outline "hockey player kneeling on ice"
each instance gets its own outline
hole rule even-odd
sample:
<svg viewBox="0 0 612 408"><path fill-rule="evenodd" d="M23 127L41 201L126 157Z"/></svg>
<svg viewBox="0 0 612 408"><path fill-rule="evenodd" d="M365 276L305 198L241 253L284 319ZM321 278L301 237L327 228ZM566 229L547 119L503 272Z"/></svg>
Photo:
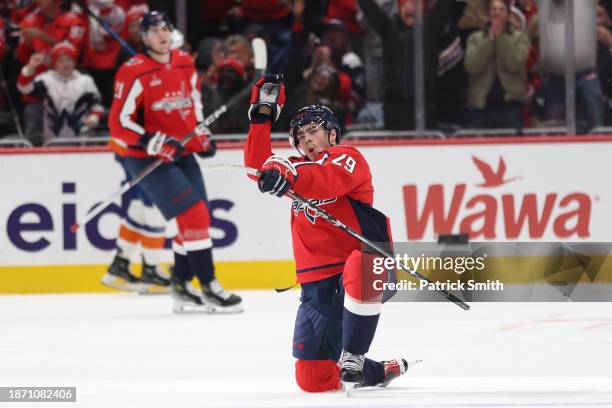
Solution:
<svg viewBox="0 0 612 408"><path fill-rule="evenodd" d="M405 360L376 361L363 357L368 351L377 327L383 294L367 282L376 279L368 263L373 262L373 256L361 250L361 243L326 221L315 216L298 202L293 202L291 217L292 236L297 278L302 287L301 301L295 323L293 346L293 356L297 358L295 376L298 384L304 391L317 392L338 390L344 384L348 391L354 387L384 385L405 372L408 366ZM314 200L330 214L372 241L392 245L388 218L373 208L373 189L369 167L363 155L354 147L340 144L341 139L340 126L336 117L328 107L317 105L307 106L299 110L290 123L290 143L302 156L285 158L272 154L270 135L272 123L277 119L285 99L284 88L280 76L268 75L259 80L252 89L249 117L251 124L244 154L246 166L260 169L261 175L257 180L260 191L280 197L290 190L308 199Z"/></svg>
<svg viewBox="0 0 612 408"><path fill-rule="evenodd" d="M166 220L176 218L178 234L173 243L175 265L171 277L171 291L175 312L195 311L232 313L242 311L241 298L224 290L215 277L212 255L212 241L209 234L210 220L206 193L200 168L192 153L205 157L215 154L215 144L209 137L210 133L204 125L199 81L195 69L193 60L188 54L178 50L171 50L172 23L164 13L152 11L144 15L140 24L141 35L146 52L137 55L122 65L115 78L114 95L109 120L112 142L125 148L125 167L133 178L157 159L165 161L138 184L159 209ZM190 284L195 275L198 279L203 290L198 293ZM184 145L180 141L195 130L195 136Z"/></svg>

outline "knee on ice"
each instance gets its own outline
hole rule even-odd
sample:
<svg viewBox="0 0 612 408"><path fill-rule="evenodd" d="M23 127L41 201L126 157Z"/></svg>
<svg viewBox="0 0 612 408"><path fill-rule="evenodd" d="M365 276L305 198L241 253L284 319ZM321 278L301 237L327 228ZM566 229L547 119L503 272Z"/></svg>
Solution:
<svg viewBox="0 0 612 408"><path fill-rule="evenodd" d="M303 391L310 392L319 392L334 391L340 389L342 386L339 380L339 369L336 362L331 360L304 360L298 359L296 362L295 378L298 385Z"/></svg>

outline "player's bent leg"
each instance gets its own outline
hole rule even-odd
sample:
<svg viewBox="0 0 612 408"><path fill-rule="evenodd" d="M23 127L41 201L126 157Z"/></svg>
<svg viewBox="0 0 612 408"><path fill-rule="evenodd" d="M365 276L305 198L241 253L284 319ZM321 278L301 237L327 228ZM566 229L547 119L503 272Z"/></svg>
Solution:
<svg viewBox="0 0 612 408"><path fill-rule="evenodd" d="M296 315L293 342L293 356L297 359L295 375L297 383L303 391L314 392L333 391L341 388L338 374L339 370L337 362L340 356L342 344L342 291L341 275L337 275L326 279L302 284L301 302Z"/></svg>
<svg viewBox="0 0 612 408"><path fill-rule="evenodd" d="M341 389L342 385L339 380L339 368L337 362L332 360L305 360L297 359L295 366L295 378L298 385L303 391L310 392L320 392L335 391Z"/></svg>

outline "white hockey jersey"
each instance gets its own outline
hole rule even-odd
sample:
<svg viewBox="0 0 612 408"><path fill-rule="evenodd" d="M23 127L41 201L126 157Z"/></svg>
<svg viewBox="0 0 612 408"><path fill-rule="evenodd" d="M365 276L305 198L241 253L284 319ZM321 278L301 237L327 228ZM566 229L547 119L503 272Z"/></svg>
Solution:
<svg viewBox="0 0 612 408"><path fill-rule="evenodd" d="M91 76L83 74L76 70L68 77L59 74L52 69L36 76L28 76L27 69L22 69L18 79L17 88L21 93L39 97L44 99L44 136L45 140L56 137L74 137L79 135L83 126L83 120L91 114L101 116L104 110L100 102L100 94Z"/></svg>

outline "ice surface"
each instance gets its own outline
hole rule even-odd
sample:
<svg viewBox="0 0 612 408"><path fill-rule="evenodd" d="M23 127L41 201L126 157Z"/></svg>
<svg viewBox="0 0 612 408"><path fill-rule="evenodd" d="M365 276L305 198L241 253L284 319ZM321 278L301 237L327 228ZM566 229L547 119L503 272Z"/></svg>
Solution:
<svg viewBox="0 0 612 408"><path fill-rule="evenodd" d="M77 386L77 403L53 403L53 407L336 407L612 407L612 307L607 303L474 303L472 311L464 311L449 303L391 303L385 305L376 338L369 355L373 358L386 359L398 356L425 361L386 389L362 389L348 400L343 393L304 394L294 383L291 347L294 314L298 303L298 292L244 291L245 313L238 315L172 315L169 296L107 295L68 295L0 296L0 386ZM18 403L17 407L41 407L40 403ZM0 402L0 408L12 405Z"/></svg>

